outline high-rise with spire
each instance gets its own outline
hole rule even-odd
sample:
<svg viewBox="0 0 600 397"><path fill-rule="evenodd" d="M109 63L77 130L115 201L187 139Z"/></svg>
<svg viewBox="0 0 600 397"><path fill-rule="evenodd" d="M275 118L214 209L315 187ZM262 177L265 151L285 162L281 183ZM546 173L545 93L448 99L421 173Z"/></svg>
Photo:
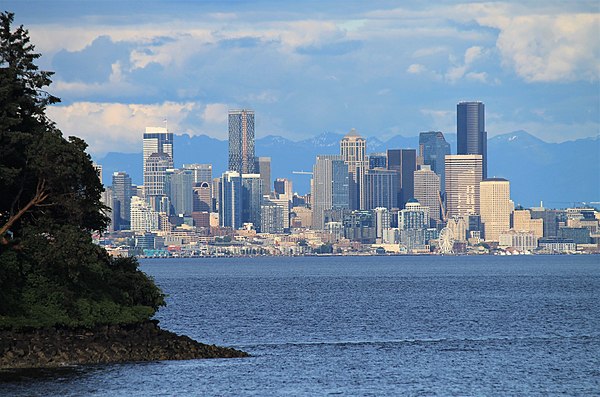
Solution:
<svg viewBox="0 0 600 397"><path fill-rule="evenodd" d="M369 168L368 159L366 155L366 140L359 135L355 129L352 129L347 135L343 137L340 143L341 157L347 165L350 176L350 209L365 209L366 201L366 191L364 183L365 173Z"/></svg>

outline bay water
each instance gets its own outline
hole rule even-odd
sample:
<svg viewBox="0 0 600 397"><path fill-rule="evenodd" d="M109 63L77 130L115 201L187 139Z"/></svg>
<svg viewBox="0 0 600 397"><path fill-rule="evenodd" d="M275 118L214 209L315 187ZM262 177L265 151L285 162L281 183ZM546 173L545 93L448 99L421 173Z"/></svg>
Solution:
<svg viewBox="0 0 600 397"><path fill-rule="evenodd" d="M600 256L489 256L465 257L403 256L337 257L291 257L171 259L142 259L141 269L153 277L167 295L168 305L157 313L161 327L206 343L234 347L252 354L251 358L153 362L70 367L50 370L17 371L0 374L0 396L264 396L275 395L304 396L381 396L412 395L417 396L600 395Z"/></svg>

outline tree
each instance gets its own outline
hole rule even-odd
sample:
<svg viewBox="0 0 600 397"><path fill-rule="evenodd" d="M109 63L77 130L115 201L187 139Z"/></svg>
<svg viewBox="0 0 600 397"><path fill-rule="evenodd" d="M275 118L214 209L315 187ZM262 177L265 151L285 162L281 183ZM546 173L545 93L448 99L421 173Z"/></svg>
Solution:
<svg viewBox="0 0 600 397"><path fill-rule="evenodd" d="M99 323L132 322L149 318L164 302L164 296L151 280L138 269L136 259L114 259L92 242L91 232L105 230L109 220L104 214L107 210L99 200L103 188L89 156L85 151L87 146L83 140L75 137L64 138L56 126L45 114L46 107L60 101L43 89L50 85L52 72L39 71L34 61L41 56L35 52L26 30L21 26L11 31L14 14L0 13L0 326L94 325Z"/></svg>

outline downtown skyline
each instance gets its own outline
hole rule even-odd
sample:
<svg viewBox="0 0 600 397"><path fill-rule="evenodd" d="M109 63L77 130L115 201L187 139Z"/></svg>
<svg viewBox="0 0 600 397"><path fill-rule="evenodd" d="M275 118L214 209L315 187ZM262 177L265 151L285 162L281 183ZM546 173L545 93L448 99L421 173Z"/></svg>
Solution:
<svg viewBox="0 0 600 397"><path fill-rule="evenodd" d="M25 23L42 55L40 68L56 72L50 91L64 100L60 105L49 107L49 114L65 134L83 137L90 145L88 150L96 159L111 151L138 152L139 131L168 119L168 129L176 134L206 135L224 140L227 134L227 110L235 108L251 108L257 112L256 139L275 134L296 141L328 132L345 133L354 127L364 136L377 136L384 140L396 135L414 136L423 131L456 132L454 105L461 101L482 100L487 106L486 129L490 137L522 129L548 142L559 142L598 135L599 127L598 61L600 48L597 38L599 16L596 2L578 2L567 7L563 2L480 3L451 2L435 5L405 3L401 9L393 2L380 1L368 5L356 2L305 3L275 7L273 2L184 3L172 2L78 4L58 2L10 2L4 7L16 12L16 23Z"/></svg>

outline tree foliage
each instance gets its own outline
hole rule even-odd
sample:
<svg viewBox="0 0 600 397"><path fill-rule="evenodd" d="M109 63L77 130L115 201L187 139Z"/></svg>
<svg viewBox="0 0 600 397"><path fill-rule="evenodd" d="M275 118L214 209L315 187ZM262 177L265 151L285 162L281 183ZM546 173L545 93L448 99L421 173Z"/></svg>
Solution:
<svg viewBox="0 0 600 397"><path fill-rule="evenodd" d="M139 270L137 260L129 258L114 259L92 242L91 233L105 229L109 222L100 198L103 188L89 155L85 153L86 143L77 137L64 138L56 126L45 114L46 107L60 101L43 89L51 83L52 72L39 71L34 61L41 56L35 52L26 30L21 26L12 31L13 13L0 13L0 327L68 325L91 325L105 323L127 323L148 319L164 302L164 296L151 280Z"/></svg>

